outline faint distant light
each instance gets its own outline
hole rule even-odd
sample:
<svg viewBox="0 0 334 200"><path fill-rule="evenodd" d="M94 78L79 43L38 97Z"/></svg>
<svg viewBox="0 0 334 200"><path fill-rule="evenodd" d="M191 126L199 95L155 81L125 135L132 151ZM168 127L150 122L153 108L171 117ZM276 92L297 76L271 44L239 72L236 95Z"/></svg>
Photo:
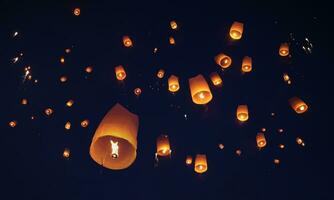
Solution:
<svg viewBox="0 0 334 200"><path fill-rule="evenodd" d="M81 124L82 127L85 128L89 125L89 120L86 119L82 121Z"/></svg>
<svg viewBox="0 0 334 200"><path fill-rule="evenodd" d="M261 131L264 132L266 131L266 128L262 128Z"/></svg>
<svg viewBox="0 0 334 200"><path fill-rule="evenodd" d="M70 48L66 48L65 51L65 53L70 53L71 51L71 49Z"/></svg>
<svg viewBox="0 0 334 200"><path fill-rule="evenodd" d="M279 130L278 128L278 132L281 133L284 131L281 127Z"/></svg>
<svg viewBox="0 0 334 200"><path fill-rule="evenodd" d="M187 120L188 119L187 116L188 118L187 114L184 114L184 118Z"/></svg>
<svg viewBox="0 0 334 200"><path fill-rule="evenodd" d="M60 61L63 65L65 62L65 61L64 57L62 57L61 56Z"/></svg>
<svg viewBox="0 0 334 200"><path fill-rule="evenodd" d="M65 148L63 152L63 157L65 158L69 158L70 156L70 150L67 148Z"/></svg>
<svg viewBox="0 0 334 200"><path fill-rule="evenodd" d="M277 165L280 164L280 160L278 159L274 159L274 163Z"/></svg>
<svg viewBox="0 0 334 200"><path fill-rule="evenodd" d="M222 143L218 145L219 149L223 150L225 146L224 147L224 143L223 145Z"/></svg>
<svg viewBox="0 0 334 200"><path fill-rule="evenodd" d="M158 48L154 48L154 51L152 52L156 53L158 50Z"/></svg>
<svg viewBox="0 0 334 200"><path fill-rule="evenodd" d="M279 144L279 148L282 149L286 148L285 147L285 145L283 144Z"/></svg>
<svg viewBox="0 0 334 200"><path fill-rule="evenodd" d="M9 124L9 126L13 128L17 125L17 121L10 121Z"/></svg>
<svg viewBox="0 0 334 200"><path fill-rule="evenodd" d="M236 153L239 157L240 156L242 152L239 148L238 150L237 148Z"/></svg>
<svg viewBox="0 0 334 200"><path fill-rule="evenodd" d="M70 123L69 121L65 123L65 128L66 130L70 130L71 126L71 121Z"/></svg>
<svg viewBox="0 0 334 200"><path fill-rule="evenodd" d="M19 33L16 31L13 33L13 38L17 36L18 36Z"/></svg>
<svg viewBox="0 0 334 200"><path fill-rule="evenodd" d="M53 114L53 110L50 108L46 108L48 109L44 109L46 110L44 111L47 116L49 116Z"/></svg>
<svg viewBox="0 0 334 200"><path fill-rule="evenodd" d="M75 16L79 16L81 13L81 12L80 8L75 8L73 12L73 13Z"/></svg>

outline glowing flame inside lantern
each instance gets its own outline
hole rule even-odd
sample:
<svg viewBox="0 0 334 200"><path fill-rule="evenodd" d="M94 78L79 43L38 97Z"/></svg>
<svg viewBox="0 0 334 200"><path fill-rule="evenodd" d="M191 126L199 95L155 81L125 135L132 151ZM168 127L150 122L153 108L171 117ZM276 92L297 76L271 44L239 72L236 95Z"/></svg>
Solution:
<svg viewBox="0 0 334 200"><path fill-rule="evenodd" d="M110 140L111 148L111 154L112 158L116 159L117 157L118 159L119 153L119 149L118 142L113 142L113 140Z"/></svg>

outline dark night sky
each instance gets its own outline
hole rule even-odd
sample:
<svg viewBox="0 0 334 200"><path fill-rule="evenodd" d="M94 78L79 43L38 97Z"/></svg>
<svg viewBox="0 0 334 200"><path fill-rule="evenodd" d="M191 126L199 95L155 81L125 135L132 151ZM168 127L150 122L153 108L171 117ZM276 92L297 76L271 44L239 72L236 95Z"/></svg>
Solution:
<svg viewBox="0 0 334 200"><path fill-rule="evenodd" d="M0 4L0 65L3 73L2 78L1 134L0 145L3 153L1 165L1 199L258 199L329 199L330 156L329 109L327 104L330 82L329 75L333 66L331 49L329 9L319 2L296 4L284 0L276 4L255 2L224 2L214 3L203 1L203 5L194 3L158 2L152 4L105 1L20 1L2 0ZM140 117L137 156L135 163L127 169L120 171L104 170L89 157L89 145L99 123L108 110L118 101ZM203 74L209 83L208 75L216 70L223 78L223 87L216 88L209 84L214 97L207 106L195 105L191 100L187 79L198 74ZM169 135L173 153L171 159L163 159L154 167L155 140L162 132ZM204 152L208 158L208 171L200 176L184 163L185 156ZM309 106L309 110L303 115L298 115L289 107L288 98L299 95ZM243 37L240 41L230 41L228 33L232 21L242 21L245 25ZM223 51L232 57L233 65L223 72L214 61L214 56ZM251 118L244 124L237 123L235 111L238 104L248 104ZM173 96L167 89L167 79L172 73L180 77L181 90ZM262 127L266 128L267 147L260 151L256 148L255 135ZM253 57L253 72L243 75L240 71L241 59L246 55ZM291 42L291 58L281 58L278 54L278 48L281 42ZM121 84L115 79L114 67L121 64L126 68L127 79ZM33 78L38 80L37 85L30 81L22 82L23 68L28 65L32 67ZM306 54L300 47L306 36L314 46L312 54ZM134 48L125 48L122 44L122 35L128 35L133 39ZM281 77L285 71L292 77L292 85L288 86ZM155 73L162 67L166 72L164 79L158 80ZM179 28L176 32L170 29L169 22L174 19L178 22ZM25 53L17 64L12 64L10 60L21 52ZM62 157L63 148L70 148L71 156L68 160ZM52 117L45 117L44 109L48 107L55 109ZM143 90L141 97L135 97L132 90L139 86ZM298 146L295 141L296 137L302 137L306 143L305 147ZM82 128L79 122L87 118L91 121L87 128ZM75 7L81 7L81 16L75 17L72 12ZM72 130L66 131L63 126L67 120L72 122ZM68 83L59 83L60 75L68 75ZM64 107L69 98L75 101L73 108ZM7 123L14 119L19 123L15 128L10 128ZM176 46L171 46L168 42L169 35L176 39ZM89 65L93 66L93 74L86 74L84 70ZM27 98L30 103L25 106L20 104L21 98ZM287 146L283 151L277 147L281 142ZM242 155L237 157L234 151L240 147ZM65 65L58 62L61 56L65 56ZM275 157L281 160L280 166L273 163ZM20 33L15 39L11 36L16 30ZM219 142L225 145L224 151L218 148ZM71 54L65 54L66 47L72 49ZM283 128L285 133L278 133L278 128ZM155 46L159 49L157 53L152 53ZM276 113L275 117L270 116L271 111ZM31 120L33 114L37 119ZM295 40L290 37L291 32Z"/></svg>

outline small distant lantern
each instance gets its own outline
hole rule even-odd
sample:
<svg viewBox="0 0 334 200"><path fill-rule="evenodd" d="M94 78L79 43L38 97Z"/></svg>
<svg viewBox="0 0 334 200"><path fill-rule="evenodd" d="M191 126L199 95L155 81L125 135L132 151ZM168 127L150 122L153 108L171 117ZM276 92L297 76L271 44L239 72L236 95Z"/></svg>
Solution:
<svg viewBox="0 0 334 200"><path fill-rule="evenodd" d="M68 107L72 107L72 106L74 103L74 101L72 100L68 100L66 103L67 108Z"/></svg>
<svg viewBox="0 0 334 200"><path fill-rule="evenodd" d="M66 52L67 54L71 52L71 49L70 48L66 48L65 50L65 54Z"/></svg>
<svg viewBox="0 0 334 200"><path fill-rule="evenodd" d="M174 30L176 30L178 26L176 22L176 20L175 22L174 20L170 22L170 27Z"/></svg>
<svg viewBox="0 0 334 200"><path fill-rule="evenodd" d="M237 22L233 22L232 26L231 24L230 33L230 37L235 40L237 40L241 39L243 32L243 23Z"/></svg>
<svg viewBox="0 0 334 200"><path fill-rule="evenodd" d="M266 128L262 128L261 131L264 132L266 131Z"/></svg>
<svg viewBox="0 0 334 200"><path fill-rule="evenodd" d="M157 74L157 77L161 79L164 77L165 71L162 69L160 69Z"/></svg>
<svg viewBox="0 0 334 200"><path fill-rule="evenodd" d="M283 133L284 130L281 128L279 129L278 130L279 133Z"/></svg>
<svg viewBox="0 0 334 200"><path fill-rule="evenodd" d="M65 148L63 152L63 157L65 158L69 158L70 156L70 149L66 148Z"/></svg>
<svg viewBox="0 0 334 200"><path fill-rule="evenodd" d="M171 153L170 145L168 136L166 135L160 135L157 139L157 155L162 156L169 156Z"/></svg>
<svg viewBox="0 0 334 200"><path fill-rule="evenodd" d="M9 124L9 126L13 128L17 125L17 121L10 121Z"/></svg>
<svg viewBox="0 0 334 200"><path fill-rule="evenodd" d="M193 157L189 155L186 157L186 161L185 161L187 165L191 165L193 160L192 158Z"/></svg>
<svg viewBox="0 0 334 200"><path fill-rule="evenodd" d="M208 168L206 156L205 154L197 154L195 158L195 163L194 168L195 172L200 173L200 174L206 172Z"/></svg>
<svg viewBox="0 0 334 200"><path fill-rule="evenodd" d="M215 57L215 59L216 63L224 69L230 67L231 63L232 63L232 59L228 56L222 53L221 53L219 54Z"/></svg>
<svg viewBox="0 0 334 200"><path fill-rule="evenodd" d="M242 152L239 148L238 150L237 148L236 153L239 157L240 156Z"/></svg>
<svg viewBox="0 0 334 200"><path fill-rule="evenodd" d="M81 125L84 129L85 128L89 125L89 120L85 119L86 120L81 121Z"/></svg>
<svg viewBox="0 0 334 200"><path fill-rule="evenodd" d="M296 138L296 142L298 145L305 146L305 144L302 138L298 137Z"/></svg>
<svg viewBox="0 0 334 200"><path fill-rule="evenodd" d="M248 106L246 105L239 105L237 108L237 113L236 111L237 119L242 122L247 121L249 117L248 110Z"/></svg>
<svg viewBox="0 0 334 200"><path fill-rule="evenodd" d="M73 13L75 16L79 16L81 12L80 8L75 8L73 12Z"/></svg>
<svg viewBox="0 0 334 200"><path fill-rule="evenodd" d="M299 114L301 114L307 111L308 110L308 106L307 105L304 101L297 97L293 97L289 99L289 101L290 105L295 112Z"/></svg>
<svg viewBox="0 0 334 200"><path fill-rule="evenodd" d="M279 55L284 57L289 55L289 44L287 43L282 43L280 46L279 51Z"/></svg>
<svg viewBox="0 0 334 200"><path fill-rule="evenodd" d="M257 146L260 148L261 148L265 147L267 142L266 141L264 134L264 133L261 132L257 134L256 137Z"/></svg>
<svg viewBox="0 0 334 200"><path fill-rule="evenodd" d="M212 99L213 97L209 87L206 81L202 75L198 75L189 79L189 86L192 98L192 101L196 104L205 104L209 103Z"/></svg>
<svg viewBox="0 0 334 200"><path fill-rule="evenodd" d="M210 74L210 78L212 83L213 83L213 85L217 86L221 86L222 84L222 80L218 73L216 72L214 72Z"/></svg>
<svg viewBox="0 0 334 200"><path fill-rule="evenodd" d="M285 145L283 144L279 144L279 148L282 149L286 148L285 147Z"/></svg>
<svg viewBox="0 0 334 200"><path fill-rule="evenodd" d="M66 130L70 130L71 126L71 121L70 123L69 121L65 123L65 128Z"/></svg>
<svg viewBox="0 0 334 200"><path fill-rule="evenodd" d="M274 159L274 164L278 165L279 163L280 165L280 160L278 159Z"/></svg>
<svg viewBox="0 0 334 200"><path fill-rule="evenodd" d="M67 77L65 76L61 76L60 79L61 82L63 83L67 81Z"/></svg>
<svg viewBox="0 0 334 200"><path fill-rule="evenodd" d="M245 72L250 72L252 69L252 58L248 56L246 56L243 58L242 65L242 71Z"/></svg>
<svg viewBox="0 0 334 200"><path fill-rule="evenodd" d="M133 43L129 36L123 36L123 45L126 47L132 47L133 45Z"/></svg>
<svg viewBox="0 0 334 200"><path fill-rule="evenodd" d="M21 104L23 105L27 105L28 104L28 100L24 98L21 100Z"/></svg>
<svg viewBox="0 0 334 200"><path fill-rule="evenodd" d="M225 146L223 145L225 144L220 144L218 145L219 149L223 150Z"/></svg>
<svg viewBox="0 0 334 200"><path fill-rule="evenodd" d="M122 65L118 65L120 66L116 66L115 69L116 78L119 80L124 80L126 77L126 73Z"/></svg>
<svg viewBox="0 0 334 200"><path fill-rule="evenodd" d="M176 92L180 89L178 77L173 75L171 75L168 80L168 87L170 92Z"/></svg>
<svg viewBox="0 0 334 200"><path fill-rule="evenodd" d="M134 90L134 94L137 96L141 95L142 90L139 88L135 88Z"/></svg>
<svg viewBox="0 0 334 200"><path fill-rule="evenodd" d="M93 67L91 66L87 66L85 69L85 70L87 73L91 73L93 71Z"/></svg>
<svg viewBox="0 0 334 200"><path fill-rule="evenodd" d="M63 65L65 62L65 61L64 57L62 57L61 56L60 61Z"/></svg>
<svg viewBox="0 0 334 200"><path fill-rule="evenodd" d="M53 110L50 108L46 108L48 109L44 109L46 110L44 111L47 116L49 116L53 114Z"/></svg>
<svg viewBox="0 0 334 200"><path fill-rule="evenodd" d="M171 45L175 45L175 41L174 37L169 37L169 42Z"/></svg>

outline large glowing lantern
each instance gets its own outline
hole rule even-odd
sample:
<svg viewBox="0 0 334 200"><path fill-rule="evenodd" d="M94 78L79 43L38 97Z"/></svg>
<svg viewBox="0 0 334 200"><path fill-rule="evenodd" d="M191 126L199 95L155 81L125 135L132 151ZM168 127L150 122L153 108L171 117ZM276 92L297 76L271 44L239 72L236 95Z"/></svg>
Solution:
<svg viewBox="0 0 334 200"><path fill-rule="evenodd" d="M246 105L239 105L237 108L237 113L236 111L237 119L242 122L247 121L249 117L248 110L248 106Z"/></svg>
<svg viewBox="0 0 334 200"><path fill-rule="evenodd" d="M197 154L195 159L195 163L194 168L195 172L199 173L203 173L207 171L208 167L206 157L206 155L202 154Z"/></svg>
<svg viewBox="0 0 334 200"><path fill-rule="evenodd" d="M177 29L177 25L176 20L175 22L174 20L170 22L170 25L173 30Z"/></svg>
<svg viewBox="0 0 334 200"><path fill-rule="evenodd" d="M237 22L233 22L232 26L231 24L230 33L230 37L235 40L237 40L241 39L243 32L243 23Z"/></svg>
<svg viewBox="0 0 334 200"><path fill-rule="evenodd" d="M126 47L132 47L133 45L132 41L129 36L123 36L123 45Z"/></svg>
<svg viewBox="0 0 334 200"><path fill-rule="evenodd" d="M301 114L307 111L308 110L308 106L307 105L304 101L297 97L293 97L289 99L289 101L290 105L295 112L299 114Z"/></svg>
<svg viewBox="0 0 334 200"><path fill-rule="evenodd" d="M217 86L221 86L222 84L222 80L218 73L216 72L214 72L210 74L210 78L212 83L213 83L213 85Z"/></svg>
<svg viewBox="0 0 334 200"><path fill-rule="evenodd" d="M222 53L221 53L219 54L215 57L215 59L216 63L222 67L222 68L226 68L230 67L231 63L232 63L232 59L228 56Z"/></svg>
<svg viewBox="0 0 334 200"><path fill-rule="evenodd" d="M94 135L90 148L90 154L93 160L104 167L111 169L116 170L124 169L128 167L133 163L136 158L137 140L137 135L139 123L139 119L137 115L133 114L121 105L117 103L105 116L99 125Z"/></svg>
<svg viewBox="0 0 334 200"><path fill-rule="evenodd" d="M279 55L285 57L283 56L288 56L289 54L289 47L288 43L282 43L280 46L279 51Z"/></svg>
<svg viewBox="0 0 334 200"><path fill-rule="evenodd" d="M201 74L189 79L189 85L192 98L192 99L195 104L205 104L209 103L212 99L213 97L211 93L210 89L206 81L202 75Z"/></svg>
<svg viewBox="0 0 334 200"><path fill-rule="evenodd" d="M115 67L115 72L117 80L124 80L126 77L126 73L122 65L119 65Z"/></svg>
<svg viewBox="0 0 334 200"><path fill-rule="evenodd" d="M242 65L242 71L245 72L250 72L252 69L252 58L248 56L246 56L243 58Z"/></svg>
<svg viewBox="0 0 334 200"><path fill-rule="evenodd" d="M168 80L168 87L170 92L176 92L180 89L178 77L173 75L171 75Z"/></svg>
<svg viewBox="0 0 334 200"><path fill-rule="evenodd" d="M165 71L162 69L160 69L157 74L157 77L161 79L164 77Z"/></svg>
<svg viewBox="0 0 334 200"><path fill-rule="evenodd" d="M261 132L257 134L256 137L256 142L258 147L261 148L265 147L267 142L266 141L266 137L265 139L264 133Z"/></svg>
<svg viewBox="0 0 334 200"><path fill-rule="evenodd" d="M160 135L157 139L157 155L162 156L169 156L171 153L170 145L168 136L166 135Z"/></svg>

